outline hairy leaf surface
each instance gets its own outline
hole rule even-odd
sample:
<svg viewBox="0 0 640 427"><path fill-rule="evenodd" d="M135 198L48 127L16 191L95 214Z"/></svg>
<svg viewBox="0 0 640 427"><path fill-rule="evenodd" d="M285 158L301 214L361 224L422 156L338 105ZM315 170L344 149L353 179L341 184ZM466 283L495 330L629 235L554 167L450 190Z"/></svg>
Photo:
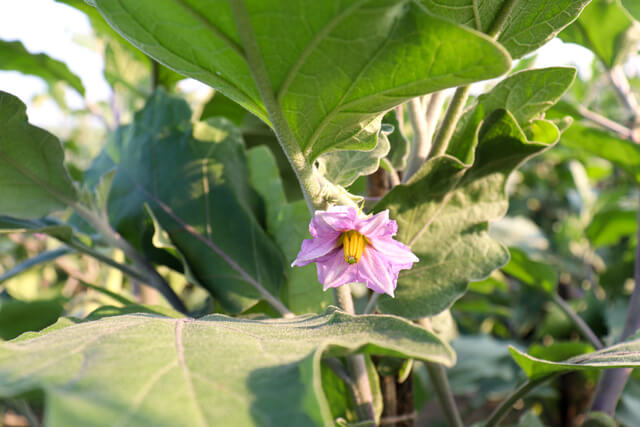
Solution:
<svg viewBox="0 0 640 427"><path fill-rule="evenodd" d="M198 319L176 319L148 314L124 315L77 323L64 319L41 333L26 334L11 342L0 344L0 396L9 397L34 389L43 389L46 394L46 424L52 426L86 425L103 426L145 425L164 426L187 425L193 426L220 425L249 426L280 425L313 426L334 424L321 385L320 361L323 356L342 356L359 351L369 354L408 357L452 365L456 357L450 347L425 330L405 320L387 316L351 316L331 308L323 315L303 316L286 320L252 320L213 315Z"/></svg>

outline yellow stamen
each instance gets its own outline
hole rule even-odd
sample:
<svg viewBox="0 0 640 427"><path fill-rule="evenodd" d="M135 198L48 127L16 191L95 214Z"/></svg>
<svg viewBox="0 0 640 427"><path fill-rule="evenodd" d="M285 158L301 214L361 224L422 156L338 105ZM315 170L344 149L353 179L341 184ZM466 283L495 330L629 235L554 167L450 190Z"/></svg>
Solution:
<svg viewBox="0 0 640 427"><path fill-rule="evenodd" d="M356 230L350 230L343 233L341 237L342 245L343 243L344 257L345 261L349 264L353 264L357 263L361 259L365 246L366 242L366 238Z"/></svg>

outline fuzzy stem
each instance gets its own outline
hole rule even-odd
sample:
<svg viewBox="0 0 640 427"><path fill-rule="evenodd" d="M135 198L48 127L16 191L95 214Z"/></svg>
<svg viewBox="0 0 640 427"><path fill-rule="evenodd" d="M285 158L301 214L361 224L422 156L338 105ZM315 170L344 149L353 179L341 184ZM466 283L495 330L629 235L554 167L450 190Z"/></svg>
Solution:
<svg viewBox="0 0 640 427"><path fill-rule="evenodd" d="M486 422L485 427L490 427L497 426L509 412L514 404L534 389L556 376L555 374L546 377L534 380L529 380L524 383L517 389L506 399L500 403L500 404L494 411Z"/></svg>
<svg viewBox="0 0 640 427"><path fill-rule="evenodd" d="M413 137L412 146L407 167L404 176L405 181L417 171L426 159L431 148L431 139L428 134L428 128L425 113L420 96L412 99L407 103L410 122L413 129Z"/></svg>
<svg viewBox="0 0 640 427"><path fill-rule="evenodd" d="M620 124L586 108L580 105L577 108L578 112L586 119L604 128L617 134L622 138L627 139L632 139L632 130L627 127Z"/></svg>
<svg viewBox="0 0 640 427"><path fill-rule="evenodd" d="M347 364L349 372L355 386L353 392L355 397L359 421L369 420L375 420L375 412L373 406L373 398L365 361L363 355L358 354L356 355L347 356ZM355 314L354 306L349 285L344 285L334 289L334 297L337 304L346 312L350 314Z"/></svg>
<svg viewBox="0 0 640 427"><path fill-rule="evenodd" d="M430 157L436 157L445 153L446 153L451 137L452 137L467 100L470 90L470 85L462 86L457 88L452 98L432 146Z"/></svg>
<svg viewBox="0 0 640 427"><path fill-rule="evenodd" d="M553 294L553 301L565 314L574 324L579 330L584 337L588 339L593 346L597 349L602 349L604 346L600 340L593 331L579 315L570 307L568 303L557 294Z"/></svg>
<svg viewBox="0 0 640 427"><path fill-rule="evenodd" d="M295 173L301 187L304 197L311 212L316 208L323 205L320 185L313 173L313 168L304 155L291 129L277 100L265 65L261 55L260 49L254 34L244 0L231 0L231 6L240 38L243 44L246 60L266 109L273 129L281 146Z"/></svg>
<svg viewBox="0 0 640 427"><path fill-rule="evenodd" d="M97 260L114 268L119 270L134 279L140 282L146 282L147 278L136 270L124 264L119 263L111 258L90 247L84 245L78 242L72 241L70 242L63 242L68 246Z"/></svg>

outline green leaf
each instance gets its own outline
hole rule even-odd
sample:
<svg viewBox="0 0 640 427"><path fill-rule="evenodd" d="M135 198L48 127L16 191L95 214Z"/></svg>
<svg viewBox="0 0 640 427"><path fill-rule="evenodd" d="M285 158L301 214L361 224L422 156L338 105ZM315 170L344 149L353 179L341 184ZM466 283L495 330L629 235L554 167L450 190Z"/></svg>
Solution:
<svg viewBox="0 0 640 427"><path fill-rule="evenodd" d="M358 352L426 360L451 366L456 358L450 347L425 330L405 320L387 316L350 316L332 308L322 315L303 316L292 319L262 320L242 319L213 315L197 319L175 319L149 314L123 315L75 324L66 320L39 334L32 334L17 341L0 344L0 397L15 396L34 389L43 389L46 396L45 423L50 426L86 425L111 426L116 424L165 426L186 425L200 426L212 425L262 426L266 425L333 426L333 419L322 390L320 362L323 356L339 357Z"/></svg>
<svg viewBox="0 0 640 427"><path fill-rule="evenodd" d="M201 121L213 117L221 116L226 118L238 126L242 125L248 112L238 104L218 91L215 91L203 108L200 118Z"/></svg>
<svg viewBox="0 0 640 427"><path fill-rule="evenodd" d="M38 331L56 322L56 321L63 311L62 301L59 299L52 299L50 300L37 300L28 302L17 300L10 300L0 301L0 339L5 340L12 339L25 332L30 331Z"/></svg>
<svg viewBox="0 0 640 427"><path fill-rule="evenodd" d="M530 286L532 286L546 293L551 294L555 292L557 285L557 275L555 269L547 264L535 261L530 259L525 252L520 249L511 247L513 248L509 248L510 256L510 262L502 268L503 272Z"/></svg>
<svg viewBox="0 0 640 427"><path fill-rule="evenodd" d="M570 371L575 370L592 370L616 368L628 367L633 368L640 366L640 339L636 339L625 342L590 353L573 357L561 362L555 362L541 359L531 356L512 347L509 349L512 357L530 379L536 379L544 377L556 372Z"/></svg>
<svg viewBox="0 0 640 427"><path fill-rule="evenodd" d="M609 68L623 61L629 53L637 51L637 43L640 39L640 32L633 29L633 22L622 7L618 1L604 0L593 0L584 10L578 19L570 26L565 29L559 36L565 42L577 43L591 50Z"/></svg>
<svg viewBox="0 0 640 427"><path fill-rule="evenodd" d="M63 81L82 95L84 96L85 90L79 77L70 71L67 66L63 62L53 59L45 54L33 54L26 50L20 41L8 41L0 40L0 70L6 70L17 71L25 74L37 76L45 80L45 81L51 89L58 81Z"/></svg>
<svg viewBox="0 0 640 427"><path fill-rule="evenodd" d="M55 136L28 123L25 106L17 97L0 91L0 162L0 215L5 215L23 218L38 218L65 207L76 200L76 192L73 184L63 163L64 154L59 142Z"/></svg>
<svg viewBox="0 0 640 427"><path fill-rule="evenodd" d="M205 288L230 312L241 312L252 306L260 299L260 295L254 287L256 283L267 289L271 294L277 296L283 279L283 261L279 250L260 226L263 219L262 204L249 184L244 148L238 130L222 119L198 124L194 130L190 123L191 111L184 100L170 96L160 89L149 100L145 108L136 114L133 123L119 129L106 146L99 162L104 166L116 168L108 200L109 218L121 235L141 240L147 218L143 205L148 204L154 216L184 258L194 279Z"/></svg>
<svg viewBox="0 0 640 427"><path fill-rule="evenodd" d="M605 209L595 215L586 230L586 234L594 247L599 247L613 245L619 242L622 238L634 235L638 229L637 217L637 213L631 210L613 209Z"/></svg>
<svg viewBox="0 0 640 427"><path fill-rule="evenodd" d="M524 128L529 122L538 117L557 102L572 84L576 75L576 69L565 67L552 67L548 68L527 70L516 73L501 81L489 92L478 97L477 102L461 118L447 150L447 152L465 162L471 161L472 152L478 127L483 119L497 109L505 109L512 113L517 123ZM537 134L529 135L532 140L551 143L550 138L542 132L549 129L544 127L539 122L536 128Z"/></svg>
<svg viewBox="0 0 640 427"><path fill-rule="evenodd" d="M333 148L366 150L375 147L381 117L388 109L418 95L498 76L510 69L510 59L504 49L486 36L432 16L413 2L405 0L382 0L370 5L366 0L345 2L333 0L295 5L283 0L245 0L251 28L239 27L228 3L223 3L212 9L208 1L165 2L160 6L153 0L137 1L134 8L128 3L105 0L95 0L96 6L114 28L147 54L183 74L200 80L219 90L266 122L268 115L247 63L244 48L239 41L245 36L255 38L260 56L278 104L300 148L312 159Z"/></svg>
<svg viewBox="0 0 640 427"><path fill-rule="evenodd" d="M511 172L527 159L550 146L544 143L529 142L511 114L503 110L498 110L486 119L479 133L479 141L473 165L463 163L454 157L444 156L431 159L404 185L395 186L373 209L377 212L390 209L390 216L399 223L398 239L408 245L420 260L411 270L402 271L399 276L395 299L385 295L380 298L378 306L383 312L396 314L413 319L436 314L447 308L466 291L468 282L485 278L495 269L508 262L508 253L503 246L488 235L488 221L498 219L505 214L508 204L505 188L506 181Z"/></svg>
<svg viewBox="0 0 640 427"><path fill-rule="evenodd" d="M317 159L318 167L318 171L327 179L334 184L347 187L354 183L357 178L361 176L367 176L377 171L380 165L380 159L386 157L390 149L390 144L386 135L381 131L376 145L372 150L366 151L357 151L345 150L335 151L323 154Z"/></svg>
<svg viewBox="0 0 640 427"><path fill-rule="evenodd" d="M575 123L564 132L561 139L561 144L572 148L583 150L612 162L626 172L640 184L640 145L616 137L605 131L583 125L579 123Z"/></svg>
<svg viewBox="0 0 640 427"><path fill-rule="evenodd" d="M287 202L276 161L271 151L266 146L256 146L247 152L251 181L253 185L266 202L267 214L267 229L283 251L287 263L293 262L300 248L300 242L304 239L309 237L308 229L310 214L306 203L302 200L291 203ZM322 291L322 285L318 282L315 265L310 265L288 270L288 279L286 288L288 307L294 313L315 313L324 311L333 301L332 293Z"/></svg>
<svg viewBox="0 0 640 427"><path fill-rule="evenodd" d="M622 5L635 20L640 21L640 3L637 2L637 0L621 0Z"/></svg>
<svg viewBox="0 0 640 427"><path fill-rule="evenodd" d="M566 26L575 20L590 0L528 0L524 1L516 1L508 17L503 30L497 39L509 52L514 59L519 58L543 45L551 39ZM422 5L434 14L458 23L486 33L490 31L491 27L507 0L480 1L476 0L420 0Z"/></svg>

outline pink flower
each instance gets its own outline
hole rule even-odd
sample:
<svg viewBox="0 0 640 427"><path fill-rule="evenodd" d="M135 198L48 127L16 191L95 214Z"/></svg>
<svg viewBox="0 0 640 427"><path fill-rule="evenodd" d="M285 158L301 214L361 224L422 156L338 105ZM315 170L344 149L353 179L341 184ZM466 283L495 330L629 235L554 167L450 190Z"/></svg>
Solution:
<svg viewBox="0 0 640 427"><path fill-rule="evenodd" d="M399 271L405 269L410 269L418 259L408 247L392 238L397 233L397 222L389 219L388 210L366 218L360 217L355 207L345 206L334 206L325 211L316 211L309 225L309 230L313 238L304 240L300 251L292 266L303 266L315 261L319 280L323 285L323 290L354 282L365 283L367 287L375 292L388 294L393 297Z"/></svg>

